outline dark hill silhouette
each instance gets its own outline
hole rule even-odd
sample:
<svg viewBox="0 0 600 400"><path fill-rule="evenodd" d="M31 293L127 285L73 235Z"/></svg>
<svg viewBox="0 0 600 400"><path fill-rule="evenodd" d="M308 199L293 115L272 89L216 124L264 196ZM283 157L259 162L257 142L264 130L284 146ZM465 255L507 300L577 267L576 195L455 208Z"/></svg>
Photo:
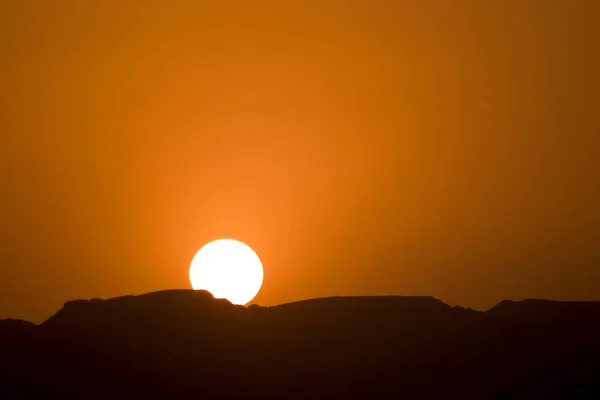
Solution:
<svg viewBox="0 0 600 400"><path fill-rule="evenodd" d="M172 290L138 296L72 301L39 326L22 321L0 320L0 398L35 396L58 398L275 398L279 399L330 398L597 398L600 393L600 302L560 302L541 300L505 301L485 312L449 306L431 297L337 297L307 300L270 307L240 307L202 291Z"/></svg>
<svg viewBox="0 0 600 400"><path fill-rule="evenodd" d="M10 337L17 337L23 335L33 335L37 330L36 325L30 322L21 320L11 319L7 319L3 320L0 320L0 332L1 338L6 339Z"/></svg>

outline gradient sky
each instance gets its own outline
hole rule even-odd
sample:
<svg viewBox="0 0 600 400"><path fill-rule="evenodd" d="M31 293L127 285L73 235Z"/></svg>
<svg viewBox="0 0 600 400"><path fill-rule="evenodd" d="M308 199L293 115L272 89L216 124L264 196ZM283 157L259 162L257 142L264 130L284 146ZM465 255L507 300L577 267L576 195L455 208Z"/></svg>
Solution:
<svg viewBox="0 0 600 400"><path fill-rule="evenodd" d="M335 295L432 295L448 303L484 309L505 298L600 299L600 2L595 0L281 1L85 1L7 0L0 2L0 316L42 321L71 299L116 296L172 288L189 288L188 268L193 255L205 242L227 236L251 245L264 261L265 281L254 303L270 305L306 298Z"/></svg>

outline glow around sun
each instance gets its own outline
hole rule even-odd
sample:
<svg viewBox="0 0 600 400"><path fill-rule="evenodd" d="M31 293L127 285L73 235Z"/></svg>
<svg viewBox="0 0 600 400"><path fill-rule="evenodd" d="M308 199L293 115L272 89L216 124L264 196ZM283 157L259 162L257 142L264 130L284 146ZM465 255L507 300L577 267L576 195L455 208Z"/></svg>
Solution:
<svg viewBox="0 0 600 400"><path fill-rule="evenodd" d="M262 264L258 256L250 247L243 243L232 239L220 239L207 244L199 250L192 260L189 274L192 287L196 290L207 290L216 298L224 298L235 304L244 305L251 301L260 290L263 280L263 269Z"/></svg>

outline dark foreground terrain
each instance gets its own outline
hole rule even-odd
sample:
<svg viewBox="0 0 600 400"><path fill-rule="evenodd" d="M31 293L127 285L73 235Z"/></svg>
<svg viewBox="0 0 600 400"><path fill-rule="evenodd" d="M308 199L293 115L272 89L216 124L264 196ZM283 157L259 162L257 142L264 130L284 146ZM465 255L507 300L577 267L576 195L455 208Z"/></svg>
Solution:
<svg viewBox="0 0 600 400"><path fill-rule="evenodd" d="M218 398L280 399L351 398L478 398L521 398L536 399L559 398L600 398L600 302L560 302L539 300L505 301L484 313L450 306L430 297L336 297L303 301L267 308L234 306L224 300L215 300L208 292L177 290L103 300L80 300L67 303L61 311L39 326L16 320L0 320L0 398L142 398L148 397L213 399Z"/></svg>

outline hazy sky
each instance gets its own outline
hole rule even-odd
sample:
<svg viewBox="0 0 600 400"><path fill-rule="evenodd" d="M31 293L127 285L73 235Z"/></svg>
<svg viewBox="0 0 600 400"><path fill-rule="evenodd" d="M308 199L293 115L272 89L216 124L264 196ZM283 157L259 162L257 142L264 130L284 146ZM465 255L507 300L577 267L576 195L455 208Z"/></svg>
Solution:
<svg viewBox="0 0 600 400"><path fill-rule="evenodd" d="M306 298L335 295L431 295L450 303L484 309L505 298L600 299L600 0L279 1L50 1L7 0L0 2L0 317L18 317L40 322L71 299L135 294L169 288L189 288L188 267L193 256L204 243L220 237L232 237L251 245L264 261L265 281L254 303L269 305Z"/></svg>

